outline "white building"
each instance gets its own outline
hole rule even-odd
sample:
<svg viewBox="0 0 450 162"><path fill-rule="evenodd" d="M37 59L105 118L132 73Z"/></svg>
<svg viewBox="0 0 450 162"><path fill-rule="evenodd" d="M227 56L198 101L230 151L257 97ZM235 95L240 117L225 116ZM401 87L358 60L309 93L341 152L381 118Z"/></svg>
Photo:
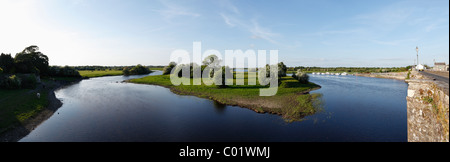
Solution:
<svg viewBox="0 0 450 162"><path fill-rule="evenodd" d="M423 71L425 68L425 66L421 64L420 64L416 66L416 70L421 71Z"/></svg>
<svg viewBox="0 0 450 162"><path fill-rule="evenodd" d="M435 62L433 69L433 70L438 71L447 71L447 64L446 66L445 62Z"/></svg>

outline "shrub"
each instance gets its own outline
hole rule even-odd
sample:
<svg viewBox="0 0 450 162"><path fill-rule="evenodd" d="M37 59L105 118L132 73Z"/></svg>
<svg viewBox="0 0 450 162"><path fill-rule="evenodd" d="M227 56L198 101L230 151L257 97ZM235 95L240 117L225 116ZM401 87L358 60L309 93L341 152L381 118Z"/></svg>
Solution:
<svg viewBox="0 0 450 162"><path fill-rule="evenodd" d="M308 77L307 73L303 72L299 69L295 75L292 76L300 82L300 83L305 84L309 83L309 75Z"/></svg>
<svg viewBox="0 0 450 162"><path fill-rule="evenodd" d="M14 75L7 77L9 76L4 77L1 79L0 80L0 86L1 88L10 89L19 89L21 86L21 82L20 78L19 78L15 75Z"/></svg>
<svg viewBox="0 0 450 162"><path fill-rule="evenodd" d="M21 80L21 87L23 88L30 89L34 89L36 88L37 80L36 75L32 74L26 74L28 75L23 75L19 76Z"/></svg>
<svg viewBox="0 0 450 162"><path fill-rule="evenodd" d="M1 67L0 69L0 74L4 73L3 72L3 69Z"/></svg>
<svg viewBox="0 0 450 162"><path fill-rule="evenodd" d="M67 66L63 66L65 67L61 68L60 72L60 76L65 77L81 77L81 76L77 70L75 68Z"/></svg>
<svg viewBox="0 0 450 162"><path fill-rule="evenodd" d="M130 75L135 75L148 74L152 72L152 71L148 69L149 68L143 66L139 64L137 66L130 68L132 69L124 68L123 73L125 76Z"/></svg>
<svg viewBox="0 0 450 162"><path fill-rule="evenodd" d="M279 62L281 63L278 63L278 77L285 77L287 72L287 68L285 64L283 62Z"/></svg>
<svg viewBox="0 0 450 162"><path fill-rule="evenodd" d="M174 62L170 62L168 66L164 67L163 71L163 75L165 75L170 74L172 70L177 64Z"/></svg>
<svg viewBox="0 0 450 162"><path fill-rule="evenodd" d="M148 74L151 72L149 69L139 64L138 65L132 68L131 67L130 74L133 75Z"/></svg>
<svg viewBox="0 0 450 162"><path fill-rule="evenodd" d="M123 68L123 75L127 76L130 75L130 71L128 67L124 67L126 68Z"/></svg>
<svg viewBox="0 0 450 162"><path fill-rule="evenodd" d="M226 84L226 70L228 70L228 68L224 67L222 67L220 71L212 72L214 76L213 75L214 81L214 82L218 88L224 88L229 87Z"/></svg>
<svg viewBox="0 0 450 162"><path fill-rule="evenodd" d="M81 76L77 70L75 68L67 66L62 67L56 66L52 66L48 68L48 74L49 76L68 77L81 77Z"/></svg>
<svg viewBox="0 0 450 162"><path fill-rule="evenodd" d="M273 67L275 67L278 65L269 65L267 64L265 68L259 68L258 71L258 79L261 85L269 85L271 81L273 82L275 81L271 79L276 79L278 80L278 84L279 86L281 82L281 78L279 74L279 71L275 71L269 70ZM271 77L272 76L274 77Z"/></svg>

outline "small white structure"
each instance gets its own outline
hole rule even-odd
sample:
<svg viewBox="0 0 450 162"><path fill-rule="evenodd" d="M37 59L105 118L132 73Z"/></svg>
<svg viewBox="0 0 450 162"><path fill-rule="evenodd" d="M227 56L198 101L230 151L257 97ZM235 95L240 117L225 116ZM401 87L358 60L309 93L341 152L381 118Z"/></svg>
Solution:
<svg viewBox="0 0 450 162"><path fill-rule="evenodd" d="M348 73L344 72L340 75L348 75L346 74Z"/></svg>
<svg viewBox="0 0 450 162"><path fill-rule="evenodd" d="M37 98L40 99L40 93L37 93Z"/></svg>
<svg viewBox="0 0 450 162"><path fill-rule="evenodd" d="M424 65L420 64L416 66L416 70L420 71L424 71L425 67Z"/></svg>

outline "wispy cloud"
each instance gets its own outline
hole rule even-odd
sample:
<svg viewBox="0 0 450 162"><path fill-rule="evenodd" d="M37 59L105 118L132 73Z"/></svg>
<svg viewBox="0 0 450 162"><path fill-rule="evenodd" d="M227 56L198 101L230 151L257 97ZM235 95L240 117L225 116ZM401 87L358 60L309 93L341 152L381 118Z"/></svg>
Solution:
<svg viewBox="0 0 450 162"><path fill-rule="evenodd" d="M233 27L240 28L247 31L251 34L250 38L255 39L262 39L274 44L278 44L278 42L274 38L280 36L280 34L273 32L269 29L265 27L261 26L257 19L253 18L254 19L245 18L245 15L242 15L239 9L229 1L222 1L221 5L226 10L218 14L223 18L225 24L230 27L235 28Z"/></svg>
<svg viewBox="0 0 450 162"><path fill-rule="evenodd" d="M192 9L186 8L188 7L177 5L179 4L172 3L168 1L161 1L163 0L159 1L165 6L165 9L157 10L152 10L156 12L163 16L164 20L168 21L169 22L173 22L172 19L179 17L193 17L193 18L201 16L202 15L196 12L190 10Z"/></svg>
<svg viewBox="0 0 450 162"><path fill-rule="evenodd" d="M395 46L403 44L409 42L416 42L420 39L414 38L410 39L408 39L394 40L383 41L381 40L370 40L371 42L382 45L386 45Z"/></svg>
<svg viewBox="0 0 450 162"><path fill-rule="evenodd" d="M221 6L223 7L230 12L234 14L240 14L240 10L232 3L230 2L232 1L227 0L224 0L220 1Z"/></svg>
<svg viewBox="0 0 450 162"><path fill-rule="evenodd" d="M231 15L220 13L220 14L223 19L225 24L230 27L234 27L241 28L247 31L251 34L250 38L255 39L262 39L270 42L274 44L278 44L278 42L274 38L280 36L280 34L273 32L269 29L265 27L262 27L256 19L247 20L243 20Z"/></svg>
<svg viewBox="0 0 450 162"><path fill-rule="evenodd" d="M255 20L251 20L251 24L252 24L249 29L249 31L254 35L250 36L254 39L263 39L272 43L277 44L279 43L273 39L278 36L279 36L279 34L272 32L268 29L260 26L258 22Z"/></svg>
<svg viewBox="0 0 450 162"><path fill-rule="evenodd" d="M231 21L231 17L230 19L226 14L220 13L221 16L224 20L226 24L230 27L235 27L236 25L233 21L232 19Z"/></svg>
<svg viewBox="0 0 450 162"><path fill-rule="evenodd" d="M361 34L365 32L365 30L361 29L347 29L345 30L329 30L319 31L315 33L313 33L313 35L322 36L332 35L349 34Z"/></svg>

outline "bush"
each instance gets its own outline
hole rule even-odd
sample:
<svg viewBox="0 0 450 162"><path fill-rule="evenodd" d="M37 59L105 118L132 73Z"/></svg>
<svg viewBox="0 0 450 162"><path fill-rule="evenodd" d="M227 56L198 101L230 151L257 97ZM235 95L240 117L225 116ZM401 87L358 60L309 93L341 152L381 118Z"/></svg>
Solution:
<svg viewBox="0 0 450 162"><path fill-rule="evenodd" d="M37 80L36 75L32 74L25 74L27 75L23 75L19 76L21 80L21 87L23 88L30 89L34 89L36 88Z"/></svg>
<svg viewBox="0 0 450 162"><path fill-rule="evenodd" d="M143 66L139 64L138 65L134 67L129 70L127 69L129 68L124 68L123 73L123 74L127 76L128 75L137 75L148 74L152 72L152 71L148 69L149 68Z"/></svg>
<svg viewBox="0 0 450 162"><path fill-rule="evenodd" d="M128 67L125 67L123 70L123 75L127 76L130 75L130 71Z"/></svg>
<svg viewBox="0 0 450 162"><path fill-rule="evenodd" d="M228 86L226 84L226 73L227 69L228 71L230 70L226 67L222 67L220 71L212 72L213 73L214 83L219 83L215 85L219 88L227 88Z"/></svg>
<svg viewBox="0 0 450 162"><path fill-rule="evenodd" d="M172 70L177 64L174 62L170 62L168 66L164 67L163 71L163 75L165 75L170 74Z"/></svg>
<svg viewBox="0 0 450 162"><path fill-rule="evenodd" d="M0 78L0 87L6 89L19 89L21 86L21 82L20 78L19 78L15 75L14 75L7 77L7 76L2 78L1 80Z"/></svg>
<svg viewBox="0 0 450 162"><path fill-rule="evenodd" d="M287 72L287 68L285 64L283 62L279 62L281 63L278 63L278 77L282 78L280 77L285 77Z"/></svg>
<svg viewBox="0 0 450 162"><path fill-rule="evenodd" d="M292 76L300 82L300 83L305 84L309 83L309 76L307 75L308 74L303 72L299 69L295 75Z"/></svg>
<svg viewBox="0 0 450 162"><path fill-rule="evenodd" d="M52 66L48 68L48 75L51 76L56 77L54 76L63 77L81 77L81 76L77 70L75 68L67 66L62 67L56 66Z"/></svg>
<svg viewBox="0 0 450 162"><path fill-rule="evenodd" d="M4 73L3 72L3 69L1 67L0 69L0 74Z"/></svg>

